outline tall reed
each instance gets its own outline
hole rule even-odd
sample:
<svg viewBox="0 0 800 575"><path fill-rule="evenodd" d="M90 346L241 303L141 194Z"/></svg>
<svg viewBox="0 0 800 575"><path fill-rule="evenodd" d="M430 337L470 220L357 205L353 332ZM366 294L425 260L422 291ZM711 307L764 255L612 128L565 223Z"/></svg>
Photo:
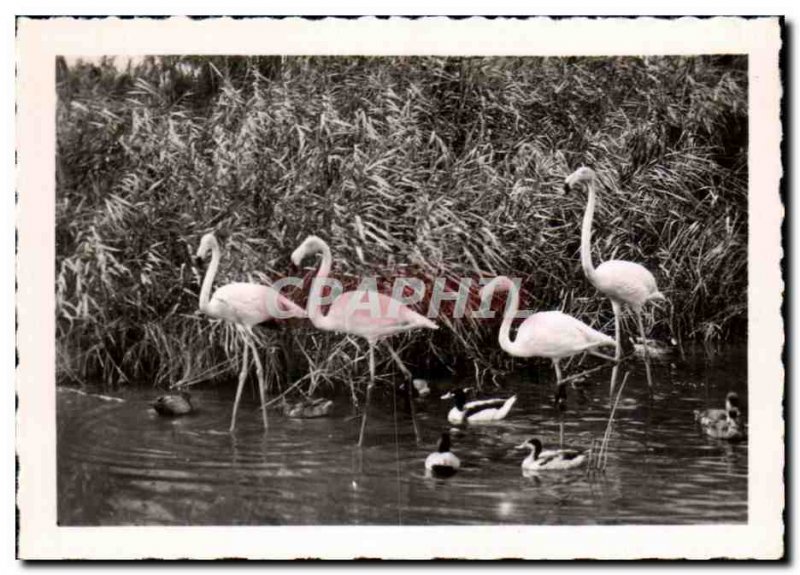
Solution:
<svg viewBox="0 0 800 575"><path fill-rule="evenodd" d="M235 364L227 360L242 350L230 331L195 312L200 278L190 258L202 233L215 230L225 251L218 281L269 281L295 273L288 255L309 232L331 243L337 275L354 284L364 275L459 279L503 274L523 278L523 304L532 309L562 309L602 329L612 329L611 307L582 277L579 261L579 230L584 197L559 195L564 176L581 164L593 165L604 184L595 223L595 259L633 259L652 270L670 303L651 314L656 336L689 340L726 341L747 337L747 61L742 56L649 58L215 57L149 57L137 62L57 62L57 275L58 375L61 380L163 384L235 377ZM515 367L493 344L498 323L443 316L438 333L409 336L396 343L413 368L445 367L480 380ZM303 328L261 335L280 369L272 384L282 386L317 362L318 383L334 385L355 381L366 370L353 363L366 351L341 337ZM381 355L383 370L392 369L388 353Z"/></svg>

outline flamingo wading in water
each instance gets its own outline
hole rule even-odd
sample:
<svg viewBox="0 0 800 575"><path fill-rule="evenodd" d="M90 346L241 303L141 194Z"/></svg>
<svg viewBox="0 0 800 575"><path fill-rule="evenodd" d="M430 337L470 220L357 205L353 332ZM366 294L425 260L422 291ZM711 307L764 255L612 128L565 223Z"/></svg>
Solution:
<svg viewBox="0 0 800 575"><path fill-rule="evenodd" d="M665 296L658 290L654 276L643 266L633 262L621 260L611 260L604 262L595 268L592 261L591 250L591 231L596 202L596 191L597 175L591 168L581 167L565 179L564 188L567 192L580 186L588 188L588 199L582 226L581 243L581 258L583 270L588 280L602 293L611 299L615 320L616 356L617 364L613 367L610 388L612 396L616 382L619 362L621 358L620 331L620 319L623 304L629 306L636 315L642 341L647 342L642 316L642 308L648 301L657 299L664 300ZM647 348L645 344L644 349L644 358L649 388L652 390L652 379Z"/></svg>
<svg viewBox="0 0 800 575"><path fill-rule="evenodd" d="M204 278L199 298L199 309L208 316L226 321L235 326L242 338L244 345L242 364L233 409L230 428L231 433L235 428L237 411L248 370L248 353L251 349L257 370L264 428L267 429L267 416L265 404L265 387L263 367L253 340L253 327L258 324L273 321L280 318L303 318L307 315L302 308L272 288L264 285L249 283L231 283L218 288L211 296L211 290L220 262L220 247L213 232L202 237L196 257L203 260L211 251L211 261Z"/></svg>
<svg viewBox="0 0 800 575"><path fill-rule="evenodd" d="M614 339L594 329L577 319L559 311L547 311L535 313L526 318L518 328L516 338L512 341L510 337L510 329L519 307L519 292L516 285L507 277L500 275L484 286L480 292L481 301L492 297L495 291L505 291L509 293L510 303L506 307L499 333L498 340L501 348L510 355L522 358L541 357L551 359L556 373L557 394L556 399L560 411L564 410L564 391L559 361L563 358L586 352L604 359L611 359L596 351L599 347L616 345ZM563 420L560 429L561 442L563 445Z"/></svg>
<svg viewBox="0 0 800 575"><path fill-rule="evenodd" d="M437 325L432 321L392 298L374 291L359 290L349 291L341 294L332 302L326 316L320 309L320 300L324 281L329 275L332 264L331 248L321 238L311 235L291 255L292 262L297 266L308 256L318 253L322 253L322 260L311 288L308 301L307 314L312 323L317 329L354 335L367 340L369 350L370 381L368 385L358 444L362 447L371 392L375 381L375 371L374 348L379 341L393 335L421 328L438 329Z"/></svg>

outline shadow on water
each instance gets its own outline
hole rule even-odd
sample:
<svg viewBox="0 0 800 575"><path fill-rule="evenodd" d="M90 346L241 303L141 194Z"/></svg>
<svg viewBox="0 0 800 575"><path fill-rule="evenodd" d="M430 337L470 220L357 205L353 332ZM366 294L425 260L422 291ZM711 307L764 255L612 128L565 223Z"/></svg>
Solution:
<svg viewBox="0 0 800 575"><path fill-rule="evenodd" d="M365 448L357 450L358 423L344 397L330 418L293 421L275 413L265 436L253 402L243 405L236 435L227 434L231 399L211 389L192 393L199 410L186 418L162 419L149 407L153 392L131 389L118 394L124 401L111 401L61 388L57 393L58 516L60 525L185 524L582 524L747 522L748 443L733 445L704 437L694 423L692 409L721 406L728 390L747 398L746 348L732 348L712 356L699 353L655 365L657 387L651 408L641 365L634 366L618 410L605 474L588 475L579 471L522 476L520 465L524 455L513 447L534 434L550 447L558 445L558 423L549 385L522 378L508 382L504 394L519 393L519 399L507 420L495 425L452 428L445 419L450 403L432 399L416 407L423 443L416 446L409 418L403 411L395 419L391 399L372 406ZM586 448L604 433L609 410L607 373L595 373L585 394L571 393L565 424L566 446ZM426 478L423 461L444 429L451 429L454 451L462 460L462 469L451 479ZM435 381L433 397L451 384L447 381Z"/></svg>

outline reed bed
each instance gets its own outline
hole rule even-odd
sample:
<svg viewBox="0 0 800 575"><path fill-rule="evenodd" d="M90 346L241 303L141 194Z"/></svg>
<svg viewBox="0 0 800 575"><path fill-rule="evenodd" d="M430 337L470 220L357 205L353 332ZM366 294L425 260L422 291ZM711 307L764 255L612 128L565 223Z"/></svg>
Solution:
<svg viewBox="0 0 800 575"><path fill-rule="evenodd" d="M224 253L216 285L234 281L268 282L300 273L309 283L313 269L294 270L288 255L311 232L331 243L336 278L353 288L364 275L375 275L383 287L395 277L446 278L454 290L459 279L506 275L522 279L522 309L562 309L603 330L613 330L611 306L584 280L579 263L580 225L586 197L560 194L564 177L581 164L593 165L603 182L594 229L595 262L620 257L649 267L669 300L649 316L655 337L718 342L744 339L747 326L747 60L739 56L641 58L215 57L150 57L123 65L110 61L57 63L57 255L56 266L58 378L63 381L166 386L235 379L241 346L231 329L196 312L201 272L190 261L202 233L216 231ZM366 371L365 345L300 324L258 333L273 389L284 389L312 370L300 389L321 386L349 388L355 399ZM498 321L451 318L449 304L442 306L439 331L398 337L392 344L414 373L446 369L484 384L501 382L501 374L519 367L495 345ZM379 372L397 376L390 353L379 347ZM302 306L306 289L288 293ZM477 286L470 299L477 306Z"/></svg>

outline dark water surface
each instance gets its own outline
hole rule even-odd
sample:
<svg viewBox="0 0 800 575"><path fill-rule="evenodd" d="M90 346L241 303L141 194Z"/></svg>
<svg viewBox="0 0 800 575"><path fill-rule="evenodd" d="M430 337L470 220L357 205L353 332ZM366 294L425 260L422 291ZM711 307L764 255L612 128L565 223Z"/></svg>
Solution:
<svg viewBox="0 0 800 575"><path fill-rule="evenodd" d="M539 436L547 447L557 447L558 425L552 402L552 372L544 365L489 396L520 395L507 421L489 426L454 428L445 421L450 403L431 398L416 407L423 441L418 447L402 401L397 400L397 419L389 392L373 404L364 449L355 448L359 426L346 399L341 397L331 418L295 421L272 412L268 434L264 435L252 393L245 394L235 435L228 434L232 390L194 390L193 396L198 412L175 420L158 417L148 404L158 393L145 389L127 389L113 395L123 401L112 401L62 388L57 393L58 515L60 525L193 524L591 524L747 522L748 442L733 445L703 436L693 420L692 409L721 406L729 389L747 397L746 348L731 348L713 355L702 351L658 364L654 371L656 386L653 404L649 403L643 369L637 363L631 371L617 415L606 473L556 472L523 478L520 465L525 454L512 448L528 437ZM608 369L591 375L585 397L570 391L565 444L571 447L589 447L593 438L602 438L609 412ZM451 429L454 450L464 466L456 476L445 480L424 477L424 458L433 450L440 431ZM433 380L435 398L453 383Z"/></svg>

